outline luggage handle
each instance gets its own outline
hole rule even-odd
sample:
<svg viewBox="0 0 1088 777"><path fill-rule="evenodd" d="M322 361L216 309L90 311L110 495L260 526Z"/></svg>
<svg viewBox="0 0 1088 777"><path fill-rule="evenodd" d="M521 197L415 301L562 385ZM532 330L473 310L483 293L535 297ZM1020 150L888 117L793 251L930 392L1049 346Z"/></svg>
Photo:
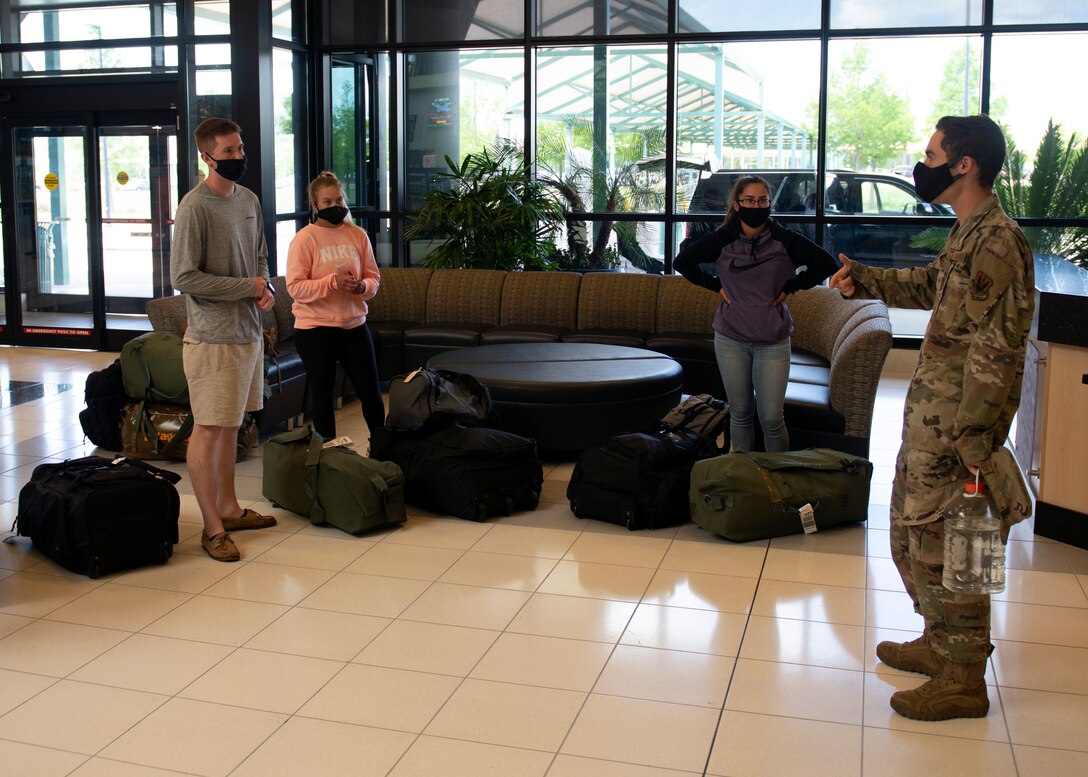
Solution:
<svg viewBox="0 0 1088 777"><path fill-rule="evenodd" d="M828 471L844 471L852 474L862 469L862 459L855 459L841 458L836 461L818 462L791 462L770 463L762 462L747 452L738 452L752 460L753 464L762 471L778 471L792 469L798 469Z"/></svg>
<svg viewBox="0 0 1088 777"><path fill-rule="evenodd" d="M304 479L307 495L311 501L312 506L309 518L314 525L323 525L327 522L325 518L325 511L317 499L317 482L319 467L319 463L323 449L324 442L323 438L308 426L304 431L310 438L305 459L305 472ZM302 439L303 435L299 435L298 439Z"/></svg>
<svg viewBox="0 0 1088 777"><path fill-rule="evenodd" d="M154 466L143 461L122 456L118 456L109 462L111 466L118 466L123 463L129 466L144 470L159 478L163 479L173 484L177 483L183 478L179 473Z"/></svg>

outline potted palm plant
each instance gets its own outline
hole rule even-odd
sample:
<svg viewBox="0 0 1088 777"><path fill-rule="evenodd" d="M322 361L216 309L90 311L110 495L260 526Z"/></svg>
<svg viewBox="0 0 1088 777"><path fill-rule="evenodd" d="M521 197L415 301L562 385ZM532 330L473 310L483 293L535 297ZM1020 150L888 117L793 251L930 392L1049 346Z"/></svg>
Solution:
<svg viewBox="0 0 1088 777"><path fill-rule="evenodd" d="M552 191L533 176L521 150L516 144L504 142L465 157L459 165L446 155L445 160L450 171L439 174L440 186L424 196L422 207L405 232L406 239L427 238L445 240L423 259L423 266L434 268L484 268L510 270L550 270L555 264L550 255L556 233L563 219L563 210Z"/></svg>

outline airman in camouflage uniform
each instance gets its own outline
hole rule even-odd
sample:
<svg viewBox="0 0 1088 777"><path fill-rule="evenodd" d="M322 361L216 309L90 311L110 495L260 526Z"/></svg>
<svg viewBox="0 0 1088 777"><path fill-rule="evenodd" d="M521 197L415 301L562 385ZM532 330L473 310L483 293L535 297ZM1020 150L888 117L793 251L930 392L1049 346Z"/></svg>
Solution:
<svg viewBox="0 0 1088 777"><path fill-rule="evenodd" d="M926 624L922 637L909 643L882 642L877 657L893 667L927 674L934 679L917 689L894 694L891 706L905 716L925 720L984 716L988 710L984 674L990 652L990 596L954 593L943 586L944 534L943 507L962 490L964 482L980 470L1004 523L1004 531L1030 514L1030 501L1014 459L1003 446L1019 402L1026 341L1034 309L1033 255L1024 234L1000 207L991 185L1004 159L1005 145L999 129L986 116L942 119L927 149L926 170L915 172L921 197L951 204L958 217L938 258L926 268L874 269L847 260L831 282L845 294L878 298L895 307L933 309L905 404L902 444L897 460L891 500L891 552L907 591ZM935 184L924 180L939 173Z"/></svg>

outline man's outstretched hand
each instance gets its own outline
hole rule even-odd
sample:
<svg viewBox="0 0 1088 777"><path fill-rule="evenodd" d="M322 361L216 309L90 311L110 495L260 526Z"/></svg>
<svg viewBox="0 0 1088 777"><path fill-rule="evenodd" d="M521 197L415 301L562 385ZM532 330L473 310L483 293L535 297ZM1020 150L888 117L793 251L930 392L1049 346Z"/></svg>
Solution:
<svg viewBox="0 0 1088 777"><path fill-rule="evenodd" d="M854 292L854 284L853 280L850 276L850 272L853 262L844 254L840 252L839 256L842 266L830 279L830 287L834 289L838 289L843 297L851 297Z"/></svg>

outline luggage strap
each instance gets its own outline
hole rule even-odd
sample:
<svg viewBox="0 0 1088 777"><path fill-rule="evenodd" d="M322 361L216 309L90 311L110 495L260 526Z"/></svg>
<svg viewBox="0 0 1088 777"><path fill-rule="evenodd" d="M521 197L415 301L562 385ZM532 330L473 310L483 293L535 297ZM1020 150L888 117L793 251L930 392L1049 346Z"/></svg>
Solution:
<svg viewBox="0 0 1088 777"><path fill-rule="evenodd" d="M324 508L320 504L317 494L317 482L320 458L325 448L325 442L318 434L312 433L308 447L305 461L306 473L305 481L307 492L313 504L312 512L310 518L312 523L316 525L326 524ZM373 471L369 473L368 479L382 498L383 505L388 513L390 505L390 494L388 484L377 472ZM344 447L339 445L328 448L332 450L336 447Z"/></svg>

